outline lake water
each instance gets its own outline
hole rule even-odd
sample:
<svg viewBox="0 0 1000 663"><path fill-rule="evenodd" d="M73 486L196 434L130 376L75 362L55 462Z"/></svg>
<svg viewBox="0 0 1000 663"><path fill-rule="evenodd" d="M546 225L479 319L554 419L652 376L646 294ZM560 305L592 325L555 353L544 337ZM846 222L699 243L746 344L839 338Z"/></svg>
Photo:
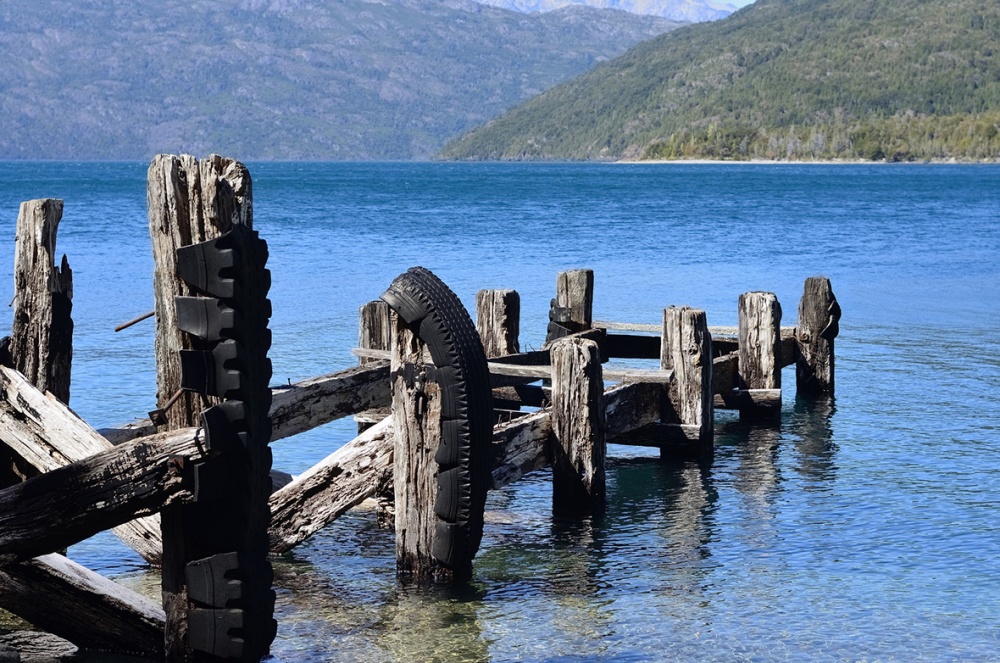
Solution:
<svg viewBox="0 0 1000 663"><path fill-rule="evenodd" d="M522 348L541 346L557 271L580 266L596 270L595 318L654 323L671 303L704 308L711 324L736 324L736 298L747 290L774 291L784 306L783 324L793 325L804 279L817 273L830 277L843 310L837 353L837 399L811 402L795 398L793 369L786 369L781 424L776 428L747 427L731 415L717 414L715 459L710 466L662 461L647 449L610 447L608 513L584 522L552 519L549 478L544 470L489 496L485 536L471 585L461 591L402 587L394 580L393 533L375 527L373 512L357 509L275 563L279 630L272 652L279 661L999 661L1000 639L1000 167L927 165L253 164L255 225L270 244L274 382L281 383L352 366L359 305L378 296L397 274L418 263L435 271L471 307L480 288L515 288L522 296ZM115 335L113 326L152 309L151 262L145 210L145 164L7 163L0 163L0 237L8 238L0 276L0 300L11 301L14 225L20 200L56 196L67 201L57 243L74 267L75 349L71 405L96 428L129 420L154 407L155 382L150 321ZM158 577L111 535L101 535L70 549L71 558L156 597ZM353 436L349 419L274 445L275 467L299 473Z"/></svg>

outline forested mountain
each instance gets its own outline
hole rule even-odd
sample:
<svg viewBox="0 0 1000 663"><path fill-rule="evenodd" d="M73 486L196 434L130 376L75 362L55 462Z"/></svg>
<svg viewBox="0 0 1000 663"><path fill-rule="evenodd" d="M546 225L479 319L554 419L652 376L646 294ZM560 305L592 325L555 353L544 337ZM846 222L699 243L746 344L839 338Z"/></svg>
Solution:
<svg viewBox="0 0 1000 663"><path fill-rule="evenodd" d="M523 12L545 12L571 5L582 5L601 8L617 9L633 13L659 16L665 18L682 21L697 22L717 20L725 17L735 11L736 7L722 2L714 2L710 0L476 0L482 3Z"/></svg>
<svg viewBox="0 0 1000 663"><path fill-rule="evenodd" d="M693 25L649 41L571 81L551 89L445 148L444 157L486 159L749 158L1000 159L1000 3L975 0L759 0L723 21Z"/></svg>
<svg viewBox="0 0 1000 663"><path fill-rule="evenodd" d="M157 152L226 153L242 159L410 159L431 157L444 142L529 97L678 24L660 18L579 7L531 16L462 0L135 0L122 3L93 0L2 0L0 8L0 159L144 159Z"/></svg>

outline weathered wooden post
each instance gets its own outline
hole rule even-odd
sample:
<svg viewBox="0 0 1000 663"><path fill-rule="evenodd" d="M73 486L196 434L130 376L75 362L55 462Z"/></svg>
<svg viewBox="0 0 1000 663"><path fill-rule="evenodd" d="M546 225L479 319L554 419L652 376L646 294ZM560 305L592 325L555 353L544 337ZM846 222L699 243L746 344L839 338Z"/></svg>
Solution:
<svg viewBox="0 0 1000 663"><path fill-rule="evenodd" d="M664 309L661 342L661 369L673 371L674 375L668 389L668 398L680 426L696 430L697 445L702 455L710 455L713 449L714 437L714 413L712 339L708 329L706 312L686 307L671 307ZM660 455L666 455L669 449L663 446Z"/></svg>
<svg viewBox="0 0 1000 663"><path fill-rule="evenodd" d="M397 569L403 575L418 578L447 579L448 571L433 555L433 540L437 519L433 509L436 496L438 467L433 456L440 445L441 425L441 402L440 388L436 381L430 379L424 360L425 345L398 315L392 314L393 328L391 370L393 402L392 406L395 434L394 475Z"/></svg>
<svg viewBox="0 0 1000 663"><path fill-rule="evenodd" d="M474 325L458 299L431 271L416 267L397 277L382 296L394 311L391 366L394 437L394 489L396 504L396 540L397 574L406 579L446 581L467 579L471 574L472 561L481 541L486 493L490 480L493 410L489 374L485 354ZM425 343L434 366L424 364Z"/></svg>
<svg viewBox="0 0 1000 663"><path fill-rule="evenodd" d="M387 351L391 350L392 327L390 315L391 311L387 303L380 300L375 300L367 303L360 307L359 314L358 347L362 349L381 350ZM380 421L386 416L384 410L373 410L355 415L359 435ZM380 360L362 357L359 360L359 365L364 366Z"/></svg>
<svg viewBox="0 0 1000 663"><path fill-rule="evenodd" d="M799 304L798 321L795 332L798 350L796 366L796 381L797 391L804 395L834 394L835 388L834 353L834 339L839 333L840 307L827 277L810 277L805 281L804 292Z"/></svg>
<svg viewBox="0 0 1000 663"><path fill-rule="evenodd" d="M359 314L358 348L390 351L393 332L391 310L387 303L381 300L375 300L360 306ZM393 526L395 519L395 500L391 481L387 481L381 487L376 496L378 503L376 521L379 526L387 529ZM384 409L364 412L355 416L358 434L361 435L377 424L385 415ZM358 364L363 366L378 360L361 357Z"/></svg>
<svg viewBox="0 0 1000 663"><path fill-rule="evenodd" d="M546 344L566 335L590 329L593 321L594 272L589 269L576 269L558 273L556 285L556 297L551 301Z"/></svg>
<svg viewBox="0 0 1000 663"><path fill-rule="evenodd" d="M493 358L519 353L520 296L516 290L481 290L476 294L477 312L477 320L476 327L487 358Z"/></svg>
<svg viewBox="0 0 1000 663"><path fill-rule="evenodd" d="M174 301L176 296L191 296L195 294L191 287L178 278L176 249L216 238L238 224L252 227L252 189L250 173L241 162L215 155L201 160L189 155L161 155L154 157L148 169L147 201L154 262L154 291L156 322L157 407L165 410L166 430L198 425L200 413L221 400L186 390L175 403L170 400L180 389L180 349L192 349L194 341L178 329Z"/></svg>
<svg viewBox="0 0 1000 663"><path fill-rule="evenodd" d="M740 295L738 305L739 363L740 389L749 390L766 389L781 389L781 344L780 327L782 311L775 294L766 292L749 292ZM780 413L780 408L757 409L749 405L741 407L741 417L772 416Z"/></svg>
<svg viewBox="0 0 1000 663"><path fill-rule="evenodd" d="M16 227L14 279L15 295L13 304L14 312L11 335L1 341L0 360L19 371L34 385L65 403L69 403L72 350L72 274L65 254L59 267L55 266L57 228L62 216L63 200L40 199L23 202L20 206ZM37 474L37 470L0 442L0 488L12 485Z"/></svg>
<svg viewBox="0 0 1000 663"><path fill-rule="evenodd" d="M50 392L63 403L69 403L72 353L72 274L66 256L62 256L61 267L55 266L57 228L63 213L63 200L41 199L22 202L17 221L14 277L15 283L14 317L11 334L10 352L14 367L39 389Z"/></svg>
<svg viewBox="0 0 1000 663"><path fill-rule="evenodd" d="M268 414L271 403L268 318L270 275L266 269L267 245L253 230L250 174L241 163L214 155L207 159L158 155L150 165L148 194L150 229L156 267L154 276L157 328L158 401L169 428L201 426L209 459L185 469L193 483L194 503L165 507L161 513L163 544L162 591L166 617L165 638L166 660L173 662L228 659L254 661L266 656L275 633L270 565L267 561L271 454L268 445L272 425ZM171 408L164 407L173 393L184 388L184 396Z"/></svg>
<svg viewBox="0 0 1000 663"><path fill-rule="evenodd" d="M359 322L358 347L363 349L384 350L391 350L392 327L390 315L391 311L387 303L380 300L376 300L367 303L359 308ZM358 365L365 365L380 360L361 357Z"/></svg>
<svg viewBox="0 0 1000 663"><path fill-rule="evenodd" d="M575 515L595 512L603 508L606 500L605 460L606 456L606 412L600 353L597 342L577 337L556 340L550 347L552 372L552 426L553 510L557 515Z"/></svg>

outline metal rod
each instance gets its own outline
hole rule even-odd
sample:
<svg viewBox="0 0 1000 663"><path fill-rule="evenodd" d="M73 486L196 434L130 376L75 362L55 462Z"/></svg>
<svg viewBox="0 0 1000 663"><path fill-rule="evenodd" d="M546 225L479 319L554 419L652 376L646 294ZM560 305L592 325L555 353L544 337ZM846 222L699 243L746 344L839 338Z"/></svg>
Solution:
<svg viewBox="0 0 1000 663"><path fill-rule="evenodd" d="M157 426L167 424L166 412L181 396L183 392L183 389L178 389L168 400L162 407L149 412L149 417L152 423Z"/></svg>
<svg viewBox="0 0 1000 663"><path fill-rule="evenodd" d="M114 329L115 333L123 330L155 315L155 309L134 319L116 326Z"/></svg>

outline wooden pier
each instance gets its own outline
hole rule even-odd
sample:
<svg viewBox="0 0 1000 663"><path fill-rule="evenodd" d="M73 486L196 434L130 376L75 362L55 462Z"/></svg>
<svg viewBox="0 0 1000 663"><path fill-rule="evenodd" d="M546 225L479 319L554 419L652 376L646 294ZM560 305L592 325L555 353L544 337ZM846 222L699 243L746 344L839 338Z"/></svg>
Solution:
<svg viewBox="0 0 1000 663"><path fill-rule="evenodd" d="M782 398L781 368L796 365L796 390L805 395L834 393L834 344L841 312L827 279L813 276L805 281L796 327L781 327L782 309L773 293L749 292L738 298L736 327L709 326L704 310L671 306L662 309L662 325L599 321L592 315L599 283L590 269L557 274L544 347L536 351L520 351L520 296L513 290L480 290L475 320L437 275L414 267L387 285L380 299L359 306L358 366L286 386L270 387L267 245L253 230L251 176L245 167L232 159L159 156L150 164L148 196L150 229L155 259L157 406L146 419L98 432L68 409L72 347L72 277L66 257L56 269L55 239L63 201L26 201L18 218L14 324L0 356L0 607L84 649L134 654L168 661L261 660L275 635L269 554L288 552L353 507L374 496L396 533L397 571L401 582L464 582L471 574L483 532L485 495L543 467L552 467L553 513L573 517L606 509L605 464L608 443L654 447L662 457L712 458L715 410L730 409L768 426L779 421ZM58 552L109 527L162 574L162 606L78 566ZM348 415L358 420L358 436L295 478L271 468L270 444Z"/></svg>

